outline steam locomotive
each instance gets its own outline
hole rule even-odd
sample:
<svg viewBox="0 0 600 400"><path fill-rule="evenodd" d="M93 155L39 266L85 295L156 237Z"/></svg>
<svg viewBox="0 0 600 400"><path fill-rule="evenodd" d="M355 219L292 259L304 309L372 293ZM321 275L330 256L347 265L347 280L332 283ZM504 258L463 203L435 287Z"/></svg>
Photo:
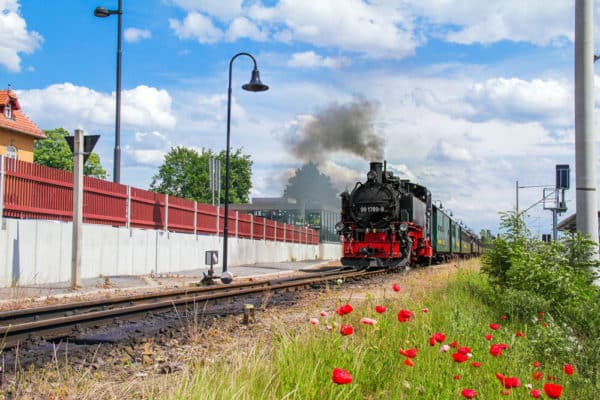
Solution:
<svg viewBox="0 0 600 400"><path fill-rule="evenodd" d="M459 257L468 257L481 254L482 248L478 237L456 221L440 207L433 205L430 191L425 187L395 176L380 162L371 162L366 182L357 182L352 192L345 191L341 195L341 221L336 224L336 231L341 236L343 245L343 255L341 262L343 266L357 269L376 268L383 268L394 270L417 264L426 265Z"/></svg>

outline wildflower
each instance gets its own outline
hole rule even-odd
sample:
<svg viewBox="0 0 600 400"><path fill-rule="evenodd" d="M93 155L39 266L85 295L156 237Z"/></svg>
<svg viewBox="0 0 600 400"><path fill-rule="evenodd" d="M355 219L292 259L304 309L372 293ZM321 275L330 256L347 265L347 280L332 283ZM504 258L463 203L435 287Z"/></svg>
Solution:
<svg viewBox="0 0 600 400"><path fill-rule="evenodd" d="M377 321L373 319L365 317L364 317L360 319L360 323L366 324L369 325L373 325L377 323Z"/></svg>
<svg viewBox="0 0 600 400"><path fill-rule="evenodd" d="M540 317L544 317L545 313L543 312L538 312L538 314Z"/></svg>
<svg viewBox="0 0 600 400"><path fill-rule="evenodd" d="M493 339L493 335L491 334L487 334L486 336L485 334L485 339L489 341Z"/></svg>
<svg viewBox="0 0 600 400"><path fill-rule="evenodd" d="M468 357L464 354L458 352L453 354L452 353L452 357L455 362L460 363L464 362L468 360Z"/></svg>
<svg viewBox="0 0 600 400"><path fill-rule="evenodd" d="M529 384L525 384L525 388L529 389L530 391L533 387L533 385L528 383Z"/></svg>
<svg viewBox="0 0 600 400"><path fill-rule="evenodd" d="M475 361L470 364L474 367L477 368L481 367L482 363L480 362Z"/></svg>
<svg viewBox="0 0 600 400"><path fill-rule="evenodd" d="M499 378L504 387L508 389L520 387L521 382L520 381L517 377L505 377L503 375L501 379ZM498 376L500 374L497 374L497 378Z"/></svg>
<svg viewBox="0 0 600 400"><path fill-rule="evenodd" d="M401 309L398 314L397 317L399 322L405 322L410 321L410 320L413 316L414 315L412 311Z"/></svg>
<svg viewBox="0 0 600 400"><path fill-rule="evenodd" d="M560 398L563 388L561 385L550 383L546 383L543 387L544 391L549 398L555 399Z"/></svg>
<svg viewBox="0 0 600 400"><path fill-rule="evenodd" d="M532 363L532 366L538 368L542 365L541 364L539 361L536 361Z"/></svg>
<svg viewBox="0 0 600 400"><path fill-rule="evenodd" d="M414 365L414 363L411 358L407 358L404 360L404 364L410 367L413 367Z"/></svg>
<svg viewBox="0 0 600 400"><path fill-rule="evenodd" d="M343 336L347 336L353 334L353 327L350 325L342 324L341 327L340 332Z"/></svg>
<svg viewBox="0 0 600 400"><path fill-rule="evenodd" d="M538 389L534 389L530 391L530 395L534 398L539 398L541 395L542 391Z"/></svg>
<svg viewBox="0 0 600 400"><path fill-rule="evenodd" d="M492 344L489 351L490 354L495 357L499 357L501 356L504 349L504 347L500 344Z"/></svg>
<svg viewBox="0 0 600 400"><path fill-rule="evenodd" d="M328 313L325 311L321 311L320 314L320 316L324 317L328 316Z"/></svg>
<svg viewBox="0 0 600 400"><path fill-rule="evenodd" d="M310 320L310 324L314 325L318 325L319 324L319 320L316 318L311 318Z"/></svg>
<svg viewBox="0 0 600 400"><path fill-rule="evenodd" d="M515 335L517 337L523 337L525 336L523 332L519 331L517 331Z"/></svg>
<svg viewBox="0 0 600 400"><path fill-rule="evenodd" d="M563 370L567 375L573 375L574 371L574 368L572 364L568 363L564 365Z"/></svg>
<svg viewBox="0 0 600 400"><path fill-rule="evenodd" d="M426 308L422 308L422 312L424 313L428 313L429 311L429 309L425 307Z"/></svg>
<svg viewBox="0 0 600 400"><path fill-rule="evenodd" d="M507 316L506 315L502 315L501 318L502 320L506 320L507 318Z"/></svg>
<svg viewBox="0 0 600 400"><path fill-rule="evenodd" d="M489 326L492 330L498 330L502 327L498 324L494 323L490 323Z"/></svg>
<svg viewBox="0 0 600 400"><path fill-rule="evenodd" d="M400 349L399 348L399 353L406 357L412 358L416 357L418 351L419 350L415 348L411 348L406 350Z"/></svg>
<svg viewBox="0 0 600 400"><path fill-rule="evenodd" d="M429 339L429 345L431 346L435 346L436 342L435 338L432 335Z"/></svg>
<svg viewBox="0 0 600 400"><path fill-rule="evenodd" d="M450 346L445 344L441 346L439 351L442 352L447 352L450 348Z"/></svg>
<svg viewBox="0 0 600 400"><path fill-rule="evenodd" d="M455 380L457 380L461 379L461 375L457 374L453 376L454 381Z"/></svg>
<svg viewBox="0 0 600 400"><path fill-rule="evenodd" d="M460 347L456 350L460 353L467 355L470 353L471 353L471 349L469 347L465 346L461 347Z"/></svg>
<svg viewBox="0 0 600 400"><path fill-rule="evenodd" d="M336 310L336 313L341 316L351 313L353 310L352 306L349 304L345 304Z"/></svg>
<svg viewBox="0 0 600 400"><path fill-rule="evenodd" d="M444 333L437 332L435 333L434 333L432 337L433 337L436 342L440 343L444 342L446 337Z"/></svg>
<svg viewBox="0 0 600 400"><path fill-rule="evenodd" d="M392 286L393 291L398 292L401 290L400 284L399 286L397 283L394 283Z"/></svg>
<svg viewBox="0 0 600 400"><path fill-rule="evenodd" d="M378 305L375 307L375 311L380 314L385 313L387 311L387 307L385 306Z"/></svg>
<svg viewBox="0 0 600 400"><path fill-rule="evenodd" d="M451 347L456 348L458 347L458 342L456 341L454 341L448 345Z"/></svg>
<svg viewBox="0 0 600 400"><path fill-rule="evenodd" d="M352 382L352 378L351 374L347 371L339 368L335 368L333 371L332 376L332 381L337 384L347 384Z"/></svg>
<svg viewBox="0 0 600 400"><path fill-rule="evenodd" d="M475 390L471 389L464 389L461 391L461 395L466 398L468 399L472 399L476 397L477 396L477 392Z"/></svg>
<svg viewBox="0 0 600 400"><path fill-rule="evenodd" d="M539 381L542 379L542 373L539 371L535 371L537 372L532 373L532 379Z"/></svg>
<svg viewBox="0 0 600 400"><path fill-rule="evenodd" d="M501 393L506 396L510 395L511 392L508 390L503 390Z"/></svg>

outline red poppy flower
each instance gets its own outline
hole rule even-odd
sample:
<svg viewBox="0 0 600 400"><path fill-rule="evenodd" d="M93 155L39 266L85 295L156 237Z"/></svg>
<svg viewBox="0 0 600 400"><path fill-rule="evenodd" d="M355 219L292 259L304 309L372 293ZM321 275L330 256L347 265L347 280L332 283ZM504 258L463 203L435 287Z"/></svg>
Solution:
<svg viewBox="0 0 600 400"><path fill-rule="evenodd" d="M543 388L545 393L550 398L555 399L560 398L563 388L561 385L550 383L546 383Z"/></svg>
<svg viewBox="0 0 600 400"><path fill-rule="evenodd" d="M422 308L422 312L424 313L428 313L429 311L429 309L427 308Z"/></svg>
<svg viewBox="0 0 600 400"><path fill-rule="evenodd" d="M342 324L340 329L340 333L344 336L347 336L353 334L353 327L350 325Z"/></svg>
<svg viewBox="0 0 600 400"><path fill-rule="evenodd" d="M414 363L411 358L407 358L404 360L404 364L410 367L413 367L414 365Z"/></svg>
<svg viewBox="0 0 600 400"><path fill-rule="evenodd" d="M486 336L485 334L485 339L489 341L493 339L493 335L491 334L487 334Z"/></svg>
<svg viewBox="0 0 600 400"><path fill-rule="evenodd" d="M523 332L519 331L517 331L515 335L517 337L523 337L525 336Z"/></svg>
<svg viewBox="0 0 600 400"><path fill-rule="evenodd" d="M431 346L435 346L436 342L435 338L432 335L429 339L429 345Z"/></svg>
<svg viewBox="0 0 600 400"><path fill-rule="evenodd" d="M416 357L418 350L419 349L413 348L409 348L411 349L402 350L404 349L399 349L399 353L406 357L412 358Z"/></svg>
<svg viewBox="0 0 600 400"><path fill-rule="evenodd" d="M373 325L377 323L377 321L373 319L366 317L364 317L360 319L360 323L369 325Z"/></svg>
<svg viewBox="0 0 600 400"><path fill-rule="evenodd" d="M471 363L472 366L476 368L481 367L482 363L481 362L477 362L475 361Z"/></svg>
<svg viewBox="0 0 600 400"><path fill-rule="evenodd" d="M435 333L434 333L432 337L433 337L436 342L440 343L444 342L446 337L444 333L437 332Z"/></svg>
<svg viewBox="0 0 600 400"><path fill-rule="evenodd" d="M569 363L564 365L563 370L567 375L573 375L574 371L574 368L572 364Z"/></svg>
<svg viewBox="0 0 600 400"><path fill-rule="evenodd" d="M378 305L375 307L375 311L380 314L383 313L385 313L387 311L387 307L385 306Z"/></svg>
<svg viewBox="0 0 600 400"><path fill-rule="evenodd" d="M400 284L399 286L397 283L394 283L392 286L393 291L398 292L401 290Z"/></svg>
<svg viewBox="0 0 600 400"><path fill-rule="evenodd" d="M544 327L548 327L549 326L548 323L544 323L543 326Z"/></svg>
<svg viewBox="0 0 600 400"><path fill-rule="evenodd" d="M542 317L545 315L544 312L538 312L538 314L541 318Z"/></svg>
<svg viewBox="0 0 600 400"><path fill-rule="evenodd" d="M400 322L405 322L410 321L410 320L413 316L414 315L412 311L401 309L397 315L399 323Z"/></svg>
<svg viewBox="0 0 600 400"><path fill-rule="evenodd" d="M520 387L520 380L516 377L505 377L504 381L502 382L504 386L504 387L509 389L511 388L515 388Z"/></svg>
<svg viewBox="0 0 600 400"><path fill-rule="evenodd" d="M314 325L318 325L319 324L319 320L316 318L311 318L309 322Z"/></svg>
<svg viewBox="0 0 600 400"><path fill-rule="evenodd" d="M448 345L451 347L456 348L458 347L458 342L456 341L454 341Z"/></svg>
<svg viewBox="0 0 600 400"><path fill-rule="evenodd" d="M470 353L471 353L471 349L467 346L462 346L457 349L458 352L463 354L466 355Z"/></svg>
<svg viewBox="0 0 600 400"><path fill-rule="evenodd" d="M352 306L349 304L345 304L336 310L336 313L341 316L351 313L353 310Z"/></svg>
<svg viewBox="0 0 600 400"><path fill-rule="evenodd" d="M347 384L352 382L352 378L351 374L347 371L339 368L335 368L333 371L332 376L332 381L337 384Z"/></svg>
<svg viewBox="0 0 600 400"><path fill-rule="evenodd" d="M537 371L533 373L532 374L532 379L539 381L542 379L542 372L538 371Z"/></svg>
<svg viewBox="0 0 600 400"><path fill-rule="evenodd" d="M506 320L507 318L507 316L506 315L502 315L501 318L502 320Z"/></svg>
<svg viewBox="0 0 600 400"><path fill-rule="evenodd" d="M503 349L500 345L496 344L492 344L494 345L491 345L489 352L492 356L496 357L500 357L502 355Z"/></svg>
<svg viewBox="0 0 600 400"><path fill-rule="evenodd" d="M464 389L461 391L461 395L466 398L468 399L472 399L476 397L477 396L477 392L475 390L471 389Z"/></svg>
<svg viewBox="0 0 600 400"><path fill-rule="evenodd" d="M532 363L532 366L537 368L541 366L541 363L538 361L536 361Z"/></svg>
<svg viewBox="0 0 600 400"><path fill-rule="evenodd" d="M464 354L458 352L453 354L452 353L452 357L455 362L460 363L467 361L470 358Z"/></svg>
<svg viewBox="0 0 600 400"><path fill-rule="evenodd" d="M539 398L541 395L542 391L538 389L534 389L530 391L530 395L534 398Z"/></svg>
<svg viewBox="0 0 600 400"><path fill-rule="evenodd" d="M328 315L329 314L325 311L321 311L320 314L320 316L324 317Z"/></svg>
<svg viewBox="0 0 600 400"><path fill-rule="evenodd" d="M498 330L502 327L499 324L491 323L490 322L489 327L493 330Z"/></svg>
<svg viewBox="0 0 600 400"><path fill-rule="evenodd" d="M461 375L457 374L455 375L454 375L453 379L456 380L457 380L461 379Z"/></svg>

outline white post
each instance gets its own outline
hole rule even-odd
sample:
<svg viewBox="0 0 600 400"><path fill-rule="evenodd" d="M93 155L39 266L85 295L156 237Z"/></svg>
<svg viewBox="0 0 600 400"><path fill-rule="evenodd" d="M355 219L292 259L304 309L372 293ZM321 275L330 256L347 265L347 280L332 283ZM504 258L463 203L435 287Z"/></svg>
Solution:
<svg viewBox="0 0 600 400"><path fill-rule="evenodd" d="M576 173L576 220L577 230L585 235L589 235L590 239L598 245L598 225L595 158L595 141L593 115L594 111L594 54L593 49L594 35L593 20L594 2L590 0L576 0L575 5L575 151ZM596 244L593 258L598 260L598 248ZM600 280L596 280L596 284L600 284Z"/></svg>
<svg viewBox="0 0 600 400"><path fill-rule="evenodd" d="M84 141L83 130L77 129L74 132L74 147L73 161L74 165L73 172L73 203L72 246L71 279L71 288L74 289L81 287L81 275L80 277L81 265L82 231L83 209L83 141Z"/></svg>

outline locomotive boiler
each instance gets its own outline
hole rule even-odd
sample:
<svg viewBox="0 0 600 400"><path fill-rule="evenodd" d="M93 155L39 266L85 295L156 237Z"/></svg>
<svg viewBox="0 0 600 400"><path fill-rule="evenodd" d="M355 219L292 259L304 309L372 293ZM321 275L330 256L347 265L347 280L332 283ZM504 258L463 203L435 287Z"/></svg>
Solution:
<svg viewBox="0 0 600 400"><path fill-rule="evenodd" d="M430 263L433 255L431 240L432 211L431 194L425 187L397 177L390 171L386 171L386 163L371 162L366 181L357 183L351 192L346 191L341 194L341 221L335 226L342 239L343 249L342 265L358 269L373 268L396 269L418 263Z"/></svg>

